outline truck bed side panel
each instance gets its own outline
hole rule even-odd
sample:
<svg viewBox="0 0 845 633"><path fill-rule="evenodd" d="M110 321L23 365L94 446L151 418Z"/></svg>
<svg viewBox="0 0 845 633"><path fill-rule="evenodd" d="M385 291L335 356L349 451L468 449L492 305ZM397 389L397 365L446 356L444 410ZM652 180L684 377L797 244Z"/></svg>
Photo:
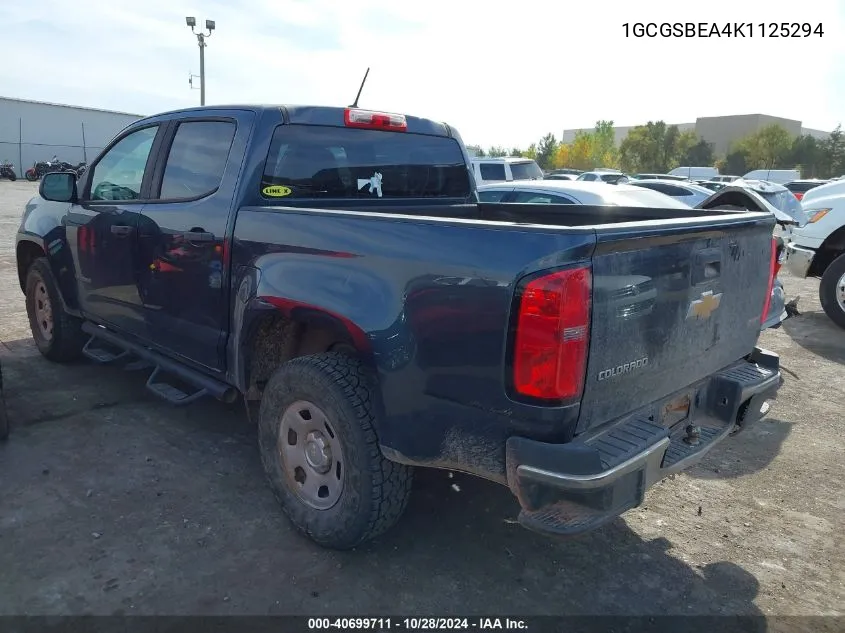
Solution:
<svg viewBox="0 0 845 633"><path fill-rule="evenodd" d="M520 432L529 436L565 439L573 434L578 405L567 409L526 406L508 400L504 387L504 359L507 328L515 281L528 272L590 259L595 237L591 229L546 229L418 219L401 220L377 214L331 212L286 208L244 208L238 214L233 252L234 278L239 278L238 267L251 266L261 271L257 295L283 297L289 304L321 309L349 320L366 335L380 378L386 418L379 440L413 459L427 460L449 451L443 444L446 434L463 433L480 462L492 455L503 466L504 442L509 434Z"/></svg>

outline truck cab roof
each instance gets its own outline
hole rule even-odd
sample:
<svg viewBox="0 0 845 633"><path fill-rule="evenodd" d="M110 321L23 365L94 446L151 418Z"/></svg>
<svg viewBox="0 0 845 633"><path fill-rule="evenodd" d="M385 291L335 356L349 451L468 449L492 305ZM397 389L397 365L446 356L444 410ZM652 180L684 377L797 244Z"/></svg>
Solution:
<svg viewBox="0 0 845 633"><path fill-rule="evenodd" d="M347 112L351 111L397 117L406 123L406 132L411 133L450 137L456 136L449 124L414 116L364 108L357 108L287 104L231 104L225 105L202 106L173 110L150 116L133 123L133 126L154 121L173 118L183 118L187 116L200 116L229 111L242 111L253 112L259 115L269 114L271 116L278 114L280 124L333 126L340 127L346 126L345 119Z"/></svg>

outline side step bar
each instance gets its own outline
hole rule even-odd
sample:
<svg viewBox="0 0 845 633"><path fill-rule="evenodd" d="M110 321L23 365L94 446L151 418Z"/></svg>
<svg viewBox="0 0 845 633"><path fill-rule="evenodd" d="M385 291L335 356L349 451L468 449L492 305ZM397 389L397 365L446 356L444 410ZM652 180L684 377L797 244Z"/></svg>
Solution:
<svg viewBox="0 0 845 633"><path fill-rule="evenodd" d="M100 364L109 363L132 356L141 359L126 365L126 370L153 369L145 386L153 393L173 405L185 405L207 395L228 403L233 402L237 397L237 391L234 387L210 377L168 358L157 352L124 339L106 329L85 321L81 329L92 337L83 349L83 355ZM170 374L183 382L196 388L194 392L189 394L161 379L161 374ZM96 346L98 341L121 351L116 352Z"/></svg>

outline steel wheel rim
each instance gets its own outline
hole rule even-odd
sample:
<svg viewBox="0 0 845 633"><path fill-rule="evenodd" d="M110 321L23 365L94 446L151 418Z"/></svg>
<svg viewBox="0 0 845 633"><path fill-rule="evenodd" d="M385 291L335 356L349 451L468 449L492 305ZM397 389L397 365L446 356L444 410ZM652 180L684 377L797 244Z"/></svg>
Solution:
<svg viewBox="0 0 845 633"><path fill-rule="evenodd" d="M43 281L38 281L35 287L34 298L34 311L37 324L40 332L46 340L51 340L53 335L53 318L52 307L46 286Z"/></svg>
<svg viewBox="0 0 845 633"><path fill-rule="evenodd" d="M835 288L836 300L839 307L845 313L845 274L843 274L838 280Z"/></svg>
<svg viewBox="0 0 845 633"><path fill-rule="evenodd" d="M293 403L286 409L279 424L277 443L278 459L292 490L306 504L318 510L328 510L338 502L342 493L345 476L345 464L338 434L326 415L319 407L308 401L301 400Z"/></svg>

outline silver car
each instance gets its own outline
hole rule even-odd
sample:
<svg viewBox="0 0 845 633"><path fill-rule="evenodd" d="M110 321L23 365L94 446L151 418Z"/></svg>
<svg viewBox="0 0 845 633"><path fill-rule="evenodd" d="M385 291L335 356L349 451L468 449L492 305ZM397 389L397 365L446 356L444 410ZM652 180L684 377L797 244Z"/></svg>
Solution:
<svg viewBox="0 0 845 633"><path fill-rule="evenodd" d="M681 203L666 195L643 188L625 184L609 187L603 182L593 182L553 180L527 181L483 185L478 187L478 194L481 202L496 202L534 204L570 204L596 206L617 206L689 209L688 205Z"/></svg>
<svg viewBox="0 0 845 633"><path fill-rule="evenodd" d="M713 194L712 190L690 182L683 182L672 180L648 179L646 180L635 180L630 182L631 185L645 188L662 193L686 204L692 208Z"/></svg>

